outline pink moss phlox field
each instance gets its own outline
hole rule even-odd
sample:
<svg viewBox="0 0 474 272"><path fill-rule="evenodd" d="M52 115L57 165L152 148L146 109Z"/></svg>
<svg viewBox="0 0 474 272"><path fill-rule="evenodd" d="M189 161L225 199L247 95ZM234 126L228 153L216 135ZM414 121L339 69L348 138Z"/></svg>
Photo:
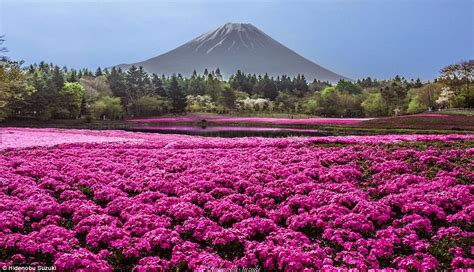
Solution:
<svg viewBox="0 0 474 272"><path fill-rule="evenodd" d="M77 142L90 143L113 142L118 142L129 141L132 139L127 139L122 137L114 136L114 134L110 132L89 131L91 133L84 133L84 131L78 130L43 129L9 128L0 128L0 146L2 149L11 148L20 148L34 146L52 146L64 143L73 143Z"/></svg>
<svg viewBox="0 0 474 272"><path fill-rule="evenodd" d="M121 142L73 143L0 150L0 265L55 265L60 271L129 271L202 270L209 267L231 268L256 267L266 271L308 271L382 268L419 271L474 268L472 253L474 203L474 158L473 135L407 135L356 137L286 138L282 139L252 138L231 139L121 132L98 132L82 131L86 135L124 138ZM54 130L58 134L70 135L81 131ZM51 130L34 130L36 134ZM31 131L18 129L26 134Z"/></svg>
<svg viewBox="0 0 474 272"><path fill-rule="evenodd" d="M0 150L5 149L24 148L38 146L52 146L60 144L75 143L96 143L119 142L141 142L145 140L156 139L156 137L142 133L133 133L116 130L93 130L71 129L55 129L51 128L47 129L23 128L0 128ZM185 135L163 135L159 137L160 141L168 141L189 138Z"/></svg>

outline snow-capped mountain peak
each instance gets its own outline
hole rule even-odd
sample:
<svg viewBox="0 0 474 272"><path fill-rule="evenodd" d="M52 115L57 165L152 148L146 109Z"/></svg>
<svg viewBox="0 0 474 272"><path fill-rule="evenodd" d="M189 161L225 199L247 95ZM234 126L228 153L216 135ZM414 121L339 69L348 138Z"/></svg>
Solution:
<svg viewBox="0 0 474 272"><path fill-rule="evenodd" d="M272 38L256 27L247 23L227 23L219 27L203 34L177 48L166 53L142 62L118 65L124 69L128 69L131 65L142 66L147 71L151 73L170 75L180 73L185 76L189 76L195 70L201 73L206 69L211 70L219 68L223 77L227 78L238 70L248 73L275 76L282 75L295 76L299 74L304 74L308 80L318 79L336 82L346 78L322 67L301 56Z"/></svg>
<svg viewBox="0 0 474 272"><path fill-rule="evenodd" d="M193 49L195 52L209 54L213 52L216 48L218 49L230 51L231 50L238 50L242 48L253 49L259 47L263 47L272 40L271 38L254 26L250 24L236 23L228 23L204 34L191 41L186 44L187 48Z"/></svg>

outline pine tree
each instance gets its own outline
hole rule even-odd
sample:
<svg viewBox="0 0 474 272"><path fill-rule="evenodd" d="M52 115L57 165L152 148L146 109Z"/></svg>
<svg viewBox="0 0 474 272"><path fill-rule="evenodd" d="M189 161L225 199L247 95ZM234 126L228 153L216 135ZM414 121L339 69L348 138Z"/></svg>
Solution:
<svg viewBox="0 0 474 272"><path fill-rule="evenodd" d="M59 92L63 87L65 82L63 73L62 73L61 69L57 66L55 66L53 70L52 79L51 77L53 86L55 92Z"/></svg>
<svg viewBox="0 0 474 272"><path fill-rule="evenodd" d="M129 102L133 100L138 96L141 83L140 84L141 78L141 73L137 67L133 65L132 66L127 72L126 71L125 78L126 85L125 94L127 102Z"/></svg>
<svg viewBox="0 0 474 272"><path fill-rule="evenodd" d="M240 69L238 69L235 75L231 75L229 82L232 88L242 91L242 87L244 79L244 77Z"/></svg>
<svg viewBox="0 0 474 272"><path fill-rule="evenodd" d="M414 86L416 88L420 88L424 85L423 84L420 79L421 78L417 78L417 79Z"/></svg>
<svg viewBox="0 0 474 272"><path fill-rule="evenodd" d="M70 82L77 82L78 80L77 74L76 70L72 69L69 74L67 81Z"/></svg>
<svg viewBox="0 0 474 272"><path fill-rule="evenodd" d="M181 113L185 112L186 104L186 97L183 91L179 85L176 75L173 75L171 79L170 85L167 93L171 99L173 108L172 111L174 113Z"/></svg>
<svg viewBox="0 0 474 272"><path fill-rule="evenodd" d="M187 83L187 94L192 95L204 95L205 91L205 83L202 77L200 76L196 76L198 77L191 77Z"/></svg>
<svg viewBox="0 0 474 272"><path fill-rule="evenodd" d="M235 107L236 96L234 91L230 88L229 87L225 87L223 92L222 95L222 104L229 109L234 109Z"/></svg>
<svg viewBox="0 0 474 272"><path fill-rule="evenodd" d="M96 77L101 76L103 75L102 71L100 67L98 67L95 73L95 75Z"/></svg>
<svg viewBox="0 0 474 272"><path fill-rule="evenodd" d="M153 73L151 82L152 84L153 94L156 95L163 97L166 97L167 95L165 90L163 86L163 83L159 76Z"/></svg>
<svg viewBox="0 0 474 272"><path fill-rule="evenodd" d="M80 115L81 117L84 116L88 118L90 118L90 110L88 106L86 101L86 97L84 96L83 95L81 102L80 111Z"/></svg>
<svg viewBox="0 0 474 272"><path fill-rule="evenodd" d="M278 93L276 86L272 78L271 80L266 73L264 77L262 80L261 88L261 92L262 92L264 97L269 99L273 101L277 97Z"/></svg>
<svg viewBox="0 0 474 272"><path fill-rule="evenodd" d="M121 69L117 69L113 67L110 74L107 78L111 89L114 96L119 96L117 97L125 98L125 92L126 86L123 73Z"/></svg>
<svg viewBox="0 0 474 272"><path fill-rule="evenodd" d="M139 97L149 95L153 93L153 90L150 78L148 75L148 73L144 70L142 66L140 66L138 70L138 77L139 75L138 82L138 91L137 96Z"/></svg>
<svg viewBox="0 0 474 272"><path fill-rule="evenodd" d="M222 76L219 68L217 68L215 72L215 75L218 80L222 80Z"/></svg>
<svg viewBox="0 0 474 272"><path fill-rule="evenodd" d="M2 53L7 52L7 48L2 46L0 48L0 53ZM0 45L2 45L5 41L4 37L2 34L0 37ZM5 56L1 55L0 54L0 59L2 59L2 60L6 58Z"/></svg>

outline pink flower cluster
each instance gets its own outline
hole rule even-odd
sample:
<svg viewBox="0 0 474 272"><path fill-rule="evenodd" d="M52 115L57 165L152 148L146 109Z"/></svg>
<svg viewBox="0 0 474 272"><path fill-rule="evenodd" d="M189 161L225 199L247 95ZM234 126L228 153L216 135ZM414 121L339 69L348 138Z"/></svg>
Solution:
<svg viewBox="0 0 474 272"><path fill-rule="evenodd" d="M201 270L206 267L235 268L258 267L264 270L305 271L386 268L420 271L473 268L474 176L473 135L348 137L268 139L259 138L231 139L167 136L139 136L142 134L122 133L124 138L134 135L144 141L116 143L71 143L51 147L5 150L0 152L0 265L54 265L63 271L128 271Z"/></svg>
<svg viewBox="0 0 474 272"><path fill-rule="evenodd" d="M107 131L102 132L96 131L87 131L90 133L85 133L85 131L77 130L44 129L8 128L0 128L0 149L15 148L22 148L34 146L53 146L58 144L79 142L88 143L113 142L131 141L133 139L116 136L112 133Z"/></svg>
<svg viewBox="0 0 474 272"><path fill-rule="evenodd" d="M127 132L119 130L96 130L74 129L68 129L40 128L15 128L0 128L0 150L7 149L25 148L39 146L43 146L44 147L70 143L110 143L153 141L168 142L173 141L190 139L190 137L185 135L161 135L158 137L148 134Z"/></svg>

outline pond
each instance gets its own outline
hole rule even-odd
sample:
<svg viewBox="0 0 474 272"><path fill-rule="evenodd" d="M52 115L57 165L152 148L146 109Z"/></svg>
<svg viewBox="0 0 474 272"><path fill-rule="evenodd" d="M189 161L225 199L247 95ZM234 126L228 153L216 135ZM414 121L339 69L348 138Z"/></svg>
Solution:
<svg viewBox="0 0 474 272"><path fill-rule="evenodd" d="M260 127L238 126L210 126L200 124L202 125L167 125L145 126L133 126L126 129L130 131L172 134L182 134L206 136L221 137L249 137L253 136L266 137L277 137L300 136L321 136L325 134L320 131L315 129L278 127Z"/></svg>
<svg viewBox="0 0 474 272"><path fill-rule="evenodd" d="M167 133L225 137L245 137L250 136L273 137L304 136L324 136L333 135L335 134L326 130L321 126L339 126L356 124L369 119L359 118L323 118L319 117L309 118L291 118L243 116L236 116L213 114L188 114L180 116L167 116L125 120L128 125L126 130L145 132Z"/></svg>
<svg viewBox="0 0 474 272"><path fill-rule="evenodd" d="M211 115L193 114L188 114L188 115L169 117L144 118L127 120L127 122L136 123L195 123L202 122L218 124L254 124L277 125L323 125L321 124L330 125L340 125L355 124L372 119L370 118L323 118L319 117L313 118L285 118L263 117L254 117L248 116L244 117L219 115L215 114Z"/></svg>

